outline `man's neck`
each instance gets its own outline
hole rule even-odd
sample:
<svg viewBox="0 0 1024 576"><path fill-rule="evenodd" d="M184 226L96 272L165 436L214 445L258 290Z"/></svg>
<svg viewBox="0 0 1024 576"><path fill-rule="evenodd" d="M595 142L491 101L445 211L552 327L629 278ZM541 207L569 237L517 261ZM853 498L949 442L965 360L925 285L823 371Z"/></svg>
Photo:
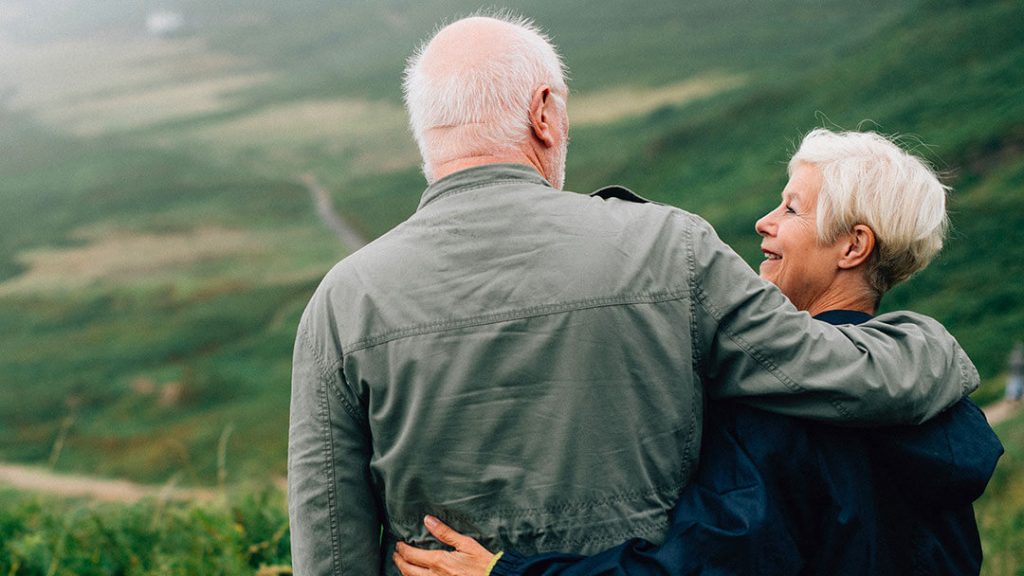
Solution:
<svg viewBox="0 0 1024 576"><path fill-rule="evenodd" d="M524 158L517 156L491 155L483 155L460 158L439 164L434 166L433 175L433 180L439 180L451 174L470 168L492 164L505 163L511 163L528 165L537 168L527 162Z"/></svg>
<svg viewBox="0 0 1024 576"><path fill-rule="evenodd" d="M548 178L541 157L532 147L525 146L520 149L493 154L484 154L460 157L435 164L433 168L433 181L439 180L451 174L470 168L492 164L506 163L527 165L531 167L543 177Z"/></svg>

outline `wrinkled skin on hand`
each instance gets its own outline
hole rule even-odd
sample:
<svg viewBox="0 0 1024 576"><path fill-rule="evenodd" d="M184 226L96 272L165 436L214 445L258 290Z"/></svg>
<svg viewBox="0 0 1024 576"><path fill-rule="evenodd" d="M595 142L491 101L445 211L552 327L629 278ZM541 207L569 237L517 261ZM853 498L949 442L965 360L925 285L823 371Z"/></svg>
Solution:
<svg viewBox="0 0 1024 576"><path fill-rule="evenodd" d="M399 542L392 558L403 576L485 576L488 572L495 555L486 549L472 538L461 534L432 516L427 516L424 520L424 524L430 533L441 542L455 549L450 551L421 549Z"/></svg>

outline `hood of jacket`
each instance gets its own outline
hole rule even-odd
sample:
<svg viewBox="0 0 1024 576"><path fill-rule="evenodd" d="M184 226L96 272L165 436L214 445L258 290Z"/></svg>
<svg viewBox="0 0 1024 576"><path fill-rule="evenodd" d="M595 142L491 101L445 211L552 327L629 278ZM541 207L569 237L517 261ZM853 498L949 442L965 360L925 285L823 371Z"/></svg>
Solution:
<svg viewBox="0 0 1024 576"><path fill-rule="evenodd" d="M971 503L982 494L1003 451L1003 447L978 406L968 398L964 398L952 407L920 425L883 427L867 430L869 457L892 472L890 477L907 498L922 506L944 506ZM837 310L821 313L814 318L833 324L858 324L870 319L870 315L860 312Z"/></svg>

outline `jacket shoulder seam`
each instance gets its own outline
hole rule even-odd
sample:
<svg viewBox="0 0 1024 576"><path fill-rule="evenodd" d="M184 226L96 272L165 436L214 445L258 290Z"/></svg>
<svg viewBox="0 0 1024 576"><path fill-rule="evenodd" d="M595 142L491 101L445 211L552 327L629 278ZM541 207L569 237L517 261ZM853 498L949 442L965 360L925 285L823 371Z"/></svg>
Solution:
<svg viewBox="0 0 1024 576"><path fill-rule="evenodd" d="M307 326L301 326L299 330L299 337L303 344L313 357L318 373L323 381L330 381L332 378L332 365L327 363L318 349L313 345L312 338ZM335 361L334 365L338 364Z"/></svg>
<svg viewBox="0 0 1024 576"><path fill-rule="evenodd" d="M573 311L623 305L655 303L677 300L689 294L691 290L687 287L682 289L600 298L593 298L561 303L520 308L487 314L422 323L387 331L358 340L346 345L347 351L352 352L408 337L469 327L498 323L507 321L539 317Z"/></svg>
<svg viewBox="0 0 1024 576"><path fill-rule="evenodd" d="M321 382L330 389L349 415L362 423L367 420L346 397L337 382L342 379L342 385L348 386L340 372L343 362L343 358L329 364L322 356L316 346L312 346L311 337L307 328L303 327L299 333L302 343L306 347L313 357Z"/></svg>

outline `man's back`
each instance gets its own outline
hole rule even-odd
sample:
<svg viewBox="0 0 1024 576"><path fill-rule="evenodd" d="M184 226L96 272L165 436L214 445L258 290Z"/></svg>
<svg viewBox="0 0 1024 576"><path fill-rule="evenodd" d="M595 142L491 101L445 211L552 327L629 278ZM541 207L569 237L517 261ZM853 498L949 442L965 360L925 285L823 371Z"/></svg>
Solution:
<svg viewBox="0 0 1024 576"><path fill-rule="evenodd" d="M423 514L433 513L474 534L501 536L488 544L538 551L565 548L593 552L635 534L658 540L666 527L666 514L694 468L699 444L701 390L692 370L688 268L680 214L658 206L604 200L553 190L527 167L502 165L464 171L430 188L415 216L341 264L327 277L303 323L313 352L329 367L339 364L347 380L335 390L366 423L372 438L371 470L387 516L386 538L424 543Z"/></svg>

